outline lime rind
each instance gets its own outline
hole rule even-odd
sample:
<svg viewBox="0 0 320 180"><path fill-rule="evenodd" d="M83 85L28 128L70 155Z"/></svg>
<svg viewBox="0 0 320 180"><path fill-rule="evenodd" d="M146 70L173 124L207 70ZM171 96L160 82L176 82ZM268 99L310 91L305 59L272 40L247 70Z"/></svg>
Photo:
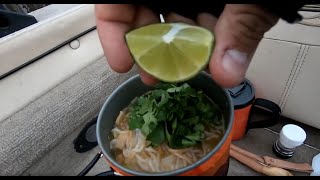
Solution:
<svg viewBox="0 0 320 180"><path fill-rule="evenodd" d="M192 78L202 71L209 63L214 45L214 37L213 33L206 29L201 27L180 23L160 23L148 25L134 30L126 34L126 40L131 54L136 63L145 71L160 80L165 82L174 83L188 80ZM195 61L189 57L193 56L191 52L186 53L185 49L176 45L175 40L184 41L188 41L188 43L194 43L196 47L206 47L206 51L207 56L197 60ZM186 72L182 68L188 64L190 66L194 66L194 69ZM183 61L176 58L180 56L185 57ZM148 28L152 30L152 32L148 32ZM175 52L171 52L174 47ZM161 50L156 48L163 48ZM191 34L191 36L187 35ZM185 55L189 53L189 55Z"/></svg>

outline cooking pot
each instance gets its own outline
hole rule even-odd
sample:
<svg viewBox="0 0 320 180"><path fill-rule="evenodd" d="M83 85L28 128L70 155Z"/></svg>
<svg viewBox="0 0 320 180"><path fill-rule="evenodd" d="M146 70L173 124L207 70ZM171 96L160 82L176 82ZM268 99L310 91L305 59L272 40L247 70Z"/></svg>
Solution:
<svg viewBox="0 0 320 180"><path fill-rule="evenodd" d="M119 174L127 176L133 175L142 176L151 176L149 175L162 176L189 175L189 176L212 175L226 175L229 167L229 150L232 138L231 132L233 121L233 104L230 95L227 90L220 87L212 80L211 76L204 72L203 72L186 82L193 88L200 89L210 98L219 105L222 110L225 122L225 133L219 143L206 155L195 163L183 168L169 172L155 173L141 172L129 169L117 162L110 149L110 142L109 135L114 126L117 117L120 111L127 107L134 98L140 96L148 91L153 89L153 87L145 85L140 79L139 74L129 79L119 86L108 98L104 104L98 116L96 133L99 146L110 167Z"/></svg>

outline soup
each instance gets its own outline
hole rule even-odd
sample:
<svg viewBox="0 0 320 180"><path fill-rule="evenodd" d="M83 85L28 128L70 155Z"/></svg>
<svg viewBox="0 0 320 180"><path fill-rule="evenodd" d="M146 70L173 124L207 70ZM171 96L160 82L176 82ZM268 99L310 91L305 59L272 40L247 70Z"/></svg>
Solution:
<svg viewBox="0 0 320 180"><path fill-rule="evenodd" d="M131 104L120 112L115 122L115 125L111 132L110 139L110 147L117 162L130 169L142 172L156 173L173 171L185 167L194 163L202 158L214 148L222 138L225 132L225 128L222 113L219 107L200 90L194 89L185 83L181 85L167 84L161 84L151 91L133 100Z"/></svg>

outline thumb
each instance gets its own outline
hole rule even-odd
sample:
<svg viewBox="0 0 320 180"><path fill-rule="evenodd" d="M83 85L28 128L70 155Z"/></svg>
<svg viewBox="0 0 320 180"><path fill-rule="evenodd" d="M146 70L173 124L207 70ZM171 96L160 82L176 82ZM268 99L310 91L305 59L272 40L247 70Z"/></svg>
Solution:
<svg viewBox="0 0 320 180"><path fill-rule="evenodd" d="M277 22L279 18L257 5L232 4L230 5L226 5L224 10L218 20L214 30L216 42L213 54L209 66L209 68L214 80L220 85L226 88L236 86L241 83L244 78L252 57L259 43L263 37L264 33L268 31Z"/></svg>

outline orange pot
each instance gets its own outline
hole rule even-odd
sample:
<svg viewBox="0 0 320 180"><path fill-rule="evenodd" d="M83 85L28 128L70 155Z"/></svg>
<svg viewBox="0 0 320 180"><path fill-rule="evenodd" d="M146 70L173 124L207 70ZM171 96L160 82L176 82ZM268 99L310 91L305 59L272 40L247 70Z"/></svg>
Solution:
<svg viewBox="0 0 320 180"><path fill-rule="evenodd" d="M243 108L239 109L235 109L234 112L234 124L232 129L233 135L232 139L233 141L242 139L243 138L245 134L247 129L248 119L252 105L251 104Z"/></svg>
<svg viewBox="0 0 320 180"><path fill-rule="evenodd" d="M226 175L228 170L229 158L229 151L232 138L232 134L231 132L233 121L233 104L230 95L227 90L220 87L212 80L211 76L203 72L187 82L193 87L201 90L210 98L219 105L222 110L225 122L225 134L217 145L205 156L195 163L183 168L171 172L155 173L148 173L135 171L127 168L118 163L110 152L110 140L108 137L114 124L119 112L123 109L128 106L132 99L143 94L152 89L151 87L144 85L138 75L135 76L128 80L116 89L108 98L102 108L98 117L97 126L97 130L96 130L98 142L102 152L108 163L113 170L122 175L130 176L135 175L141 176L146 175L155 175L159 176L163 175L167 175L171 176L175 175L190 176L213 175Z"/></svg>

